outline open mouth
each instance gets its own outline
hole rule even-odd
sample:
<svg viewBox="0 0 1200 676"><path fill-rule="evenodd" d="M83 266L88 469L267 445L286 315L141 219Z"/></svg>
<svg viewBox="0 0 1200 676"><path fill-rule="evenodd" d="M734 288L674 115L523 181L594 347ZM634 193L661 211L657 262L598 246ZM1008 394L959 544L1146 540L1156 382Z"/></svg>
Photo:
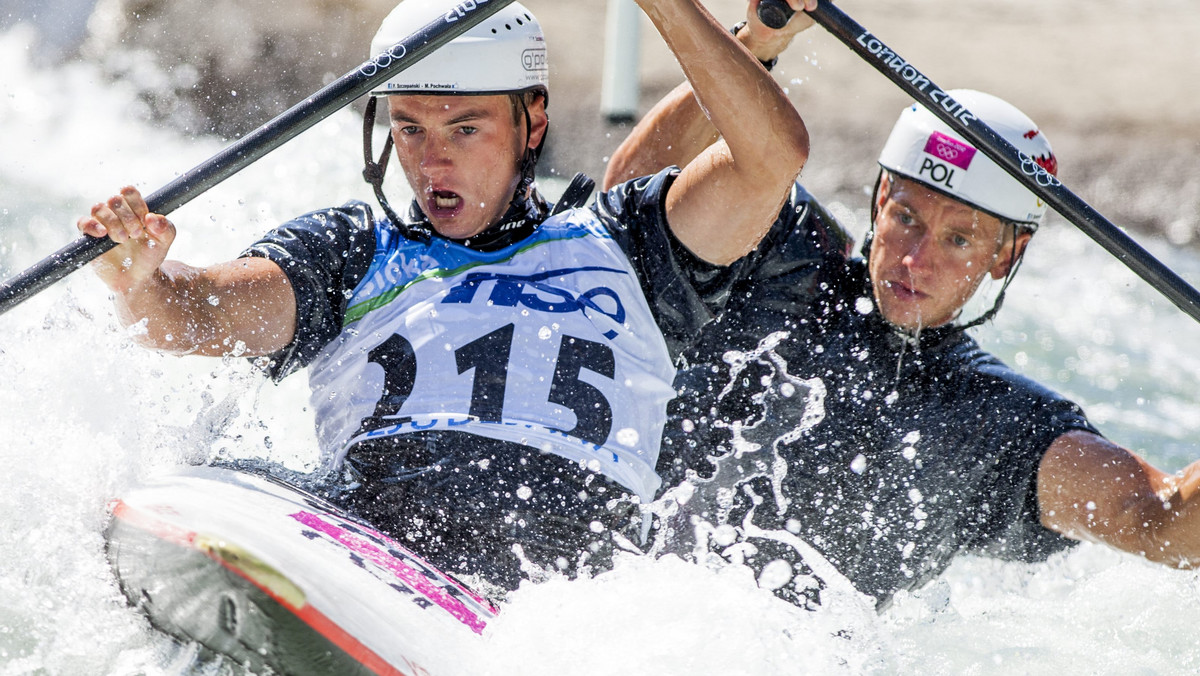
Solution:
<svg viewBox="0 0 1200 676"><path fill-rule="evenodd" d="M446 191L433 191L429 201L429 205L434 213L439 216L445 216L452 215L459 210L463 202L463 198L454 192Z"/></svg>

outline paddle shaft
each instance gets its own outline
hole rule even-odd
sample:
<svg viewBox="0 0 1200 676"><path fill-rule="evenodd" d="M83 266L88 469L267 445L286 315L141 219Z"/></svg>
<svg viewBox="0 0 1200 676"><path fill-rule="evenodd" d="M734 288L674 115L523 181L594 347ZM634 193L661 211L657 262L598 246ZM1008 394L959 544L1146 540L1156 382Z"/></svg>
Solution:
<svg viewBox="0 0 1200 676"><path fill-rule="evenodd" d="M1200 322L1200 292L1158 260L1131 238L1063 185L1060 181L974 116L903 58L827 0L821 0L816 10L809 13L812 18L1024 185L1055 210L1098 243L1192 318ZM764 0L759 9L759 17L764 20L763 7L771 4L778 15L779 4L788 11L784 16L789 18L793 12L782 0Z"/></svg>
<svg viewBox="0 0 1200 676"><path fill-rule="evenodd" d="M783 0L762 0L757 10L757 16L762 23L768 27L774 29L781 29L786 25L794 13L794 10Z"/></svg>
<svg viewBox="0 0 1200 676"><path fill-rule="evenodd" d="M514 0L469 0L460 4L384 52L335 81L147 197L146 202L152 212L166 215L235 174L356 99L383 85L388 80L510 4ZM107 237L95 238L84 235L0 285L0 313L1 315L118 245Z"/></svg>

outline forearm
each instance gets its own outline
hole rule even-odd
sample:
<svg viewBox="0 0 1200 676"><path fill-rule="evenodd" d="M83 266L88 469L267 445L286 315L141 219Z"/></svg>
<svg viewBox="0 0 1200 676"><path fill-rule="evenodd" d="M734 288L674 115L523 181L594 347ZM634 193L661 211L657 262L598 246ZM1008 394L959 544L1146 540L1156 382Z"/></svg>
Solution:
<svg viewBox="0 0 1200 676"><path fill-rule="evenodd" d="M719 135L694 96L690 83L685 82L657 103L615 151L608 165L604 181L606 190L630 179L653 174L669 166L684 167L719 139Z"/></svg>
<svg viewBox="0 0 1200 676"><path fill-rule="evenodd" d="M801 118L782 90L748 50L696 2L689 0L641 0L642 5L677 58L699 103L716 133L723 137L735 162L745 163L747 172L773 177L788 174L786 182L793 178L807 157L808 135ZM706 130L684 144L693 147L713 138L713 132ZM685 104L679 111L684 118L694 116L695 110ZM676 129L697 129L686 118Z"/></svg>
<svg viewBox="0 0 1200 676"><path fill-rule="evenodd" d="M1200 565L1200 497L1197 490L1199 475L1195 464L1178 475L1167 475L1142 462L1148 474L1156 478L1152 485L1157 490L1151 495L1144 496L1130 512L1123 525L1123 531L1137 535L1139 524L1144 530L1136 547L1149 560L1181 567L1195 567Z"/></svg>
<svg viewBox="0 0 1200 676"><path fill-rule="evenodd" d="M637 177L653 174L669 166L685 166L721 137L696 99L690 83L685 81L657 103L615 151L608 165L605 177L605 189ZM767 29L756 20L745 23L736 34L736 39L761 62L769 62L777 58L789 45L797 32L809 25L801 19L792 19L799 22L798 26L785 31Z"/></svg>
<svg viewBox="0 0 1200 676"><path fill-rule="evenodd" d="M118 316L126 326L142 325L130 333L138 342L146 347L171 353L221 356L232 353L248 356L272 354L287 345L294 334L295 316L294 301L285 278L273 263L260 259L241 259L205 268L197 268L175 261L166 261L155 273L135 287L116 291L115 298Z"/></svg>

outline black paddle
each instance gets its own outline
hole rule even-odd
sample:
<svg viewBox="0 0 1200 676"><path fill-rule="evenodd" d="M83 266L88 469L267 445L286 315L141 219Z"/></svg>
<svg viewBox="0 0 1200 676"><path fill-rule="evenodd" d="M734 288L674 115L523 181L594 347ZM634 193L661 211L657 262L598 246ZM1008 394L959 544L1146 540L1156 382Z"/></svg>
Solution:
<svg viewBox="0 0 1200 676"><path fill-rule="evenodd" d="M380 85L510 4L514 0L483 0L463 2L381 54L335 81L146 198L150 212L166 215L248 166L317 123ZM111 239L83 236L0 285L0 313L1 315L117 245Z"/></svg>
<svg viewBox="0 0 1200 676"><path fill-rule="evenodd" d="M794 10L783 0L762 0L757 10L757 15L760 21L769 28L775 29L779 29L783 28L794 14Z"/></svg>
<svg viewBox="0 0 1200 676"><path fill-rule="evenodd" d="M1200 292L1155 258L1135 241L1064 186L1060 181L1018 150L950 97L906 60L827 0L821 0L816 10L809 13L812 18L1000 166L1063 216L1083 231L1192 318L1200 322ZM795 12L782 0L763 0L758 9L758 18L772 28L782 28Z"/></svg>

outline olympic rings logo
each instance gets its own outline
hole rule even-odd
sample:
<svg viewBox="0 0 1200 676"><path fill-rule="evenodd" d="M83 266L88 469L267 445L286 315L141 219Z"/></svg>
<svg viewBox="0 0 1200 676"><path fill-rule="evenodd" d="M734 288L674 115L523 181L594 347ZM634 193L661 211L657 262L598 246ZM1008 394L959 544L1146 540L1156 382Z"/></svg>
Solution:
<svg viewBox="0 0 1200 676"><path fill-rule="evenodd" d="M404 44L396 44L374 59L363 64L359 69L359 73L366 77L373 77L382 69L388 68L395 62L405 57L408 52Z"/></svg>
<svg viewBox="0 0 1200 676"><path fill-rule="evenodd" d="M1021 169L1023 173L1034 178L1039 186L1044 187L1056 187L1061 186L1061 181L1047 171L1032 158L1021 152Z"/></svg>
<svg viewBox="0 0 1200 676"><path fill-rule="evenodd" d="M960 150L943 143L938 142L935 147L937 155L949 161L956 160L961 154Z"/></svg>

